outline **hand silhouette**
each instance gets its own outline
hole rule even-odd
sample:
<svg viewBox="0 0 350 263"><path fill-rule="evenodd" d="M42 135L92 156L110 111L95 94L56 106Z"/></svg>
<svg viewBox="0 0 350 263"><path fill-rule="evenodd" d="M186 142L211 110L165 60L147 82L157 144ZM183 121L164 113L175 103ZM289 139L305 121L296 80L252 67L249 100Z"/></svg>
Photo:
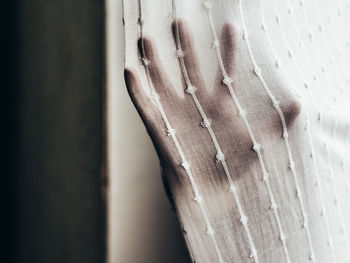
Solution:
<svg viewBox="0 0 350 263"><path fill-rule="evenodd" d="M230 83L239 100L243 89L251 89L253 93L255 87L236 87L236 45L237 41L234 27L230 23L223 26L220 42L220 50L223 55L223 65L229 78L223 78L220 71L214 72L216 76L214 87L209 91L201 73L199 61L191 31L185 22L180 20L173 23L174 52L177 56L182 73L182 83L176 83L175 86L182 86L183 96L179 96L167 75L173 73L165 67L159 56L153 40L149 37L144 37L138 40L139 51L149 80L150 94L146 94L147 83L142 83L133 69L125 69L125 79L130 96L144 123L157 151L163 171L163 177L167 192L178 213L191 252L196 254L196 258L206 258L204 262L213 262L217 259L208 247L216 247L211 245L205 246L207 242L214 242L219 247L225 243L225 236L237 236L237 240L246 243L247 237L242 234L236 235L243 231L237 223L237 218L242 221L245 211L255 207L261 191L266 195L266 190L261 183L262 174L254 143L242 118L243 113L249 121L253 111L267 111L266 108L249 108L249 102L245 106L246 111L238 110L226 85ZM269 110L264 119L254 119L254 136L258 142L266 130L271 138L271 145L277 142L283 144L281 122L276 111ZM280 105L287 127L291 126L300 112L300 105L294 97L281 89L282 99ZM255 196L243 197L249 193L244 190L250 187L257 190ZM209 236L205 236L205 229L215 230L215 236L209 230ZM245 232L250 236L249 229L245 227ZM263 147L261 156L268 147Z"/></svg>

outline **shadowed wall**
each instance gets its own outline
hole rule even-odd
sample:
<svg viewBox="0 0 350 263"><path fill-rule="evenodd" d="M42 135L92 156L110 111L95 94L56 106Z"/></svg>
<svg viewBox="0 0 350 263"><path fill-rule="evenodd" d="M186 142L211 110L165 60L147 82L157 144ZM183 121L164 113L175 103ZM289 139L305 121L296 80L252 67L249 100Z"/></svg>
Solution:
<svg viewBox="0 0 350 263"><path fill-rule="evenodd" d="M103 262L105 258L105 209L102 186L103 142L103 76L104 1L32 0L22 0L12 4L11 47L12 51L11 78L12 87L10 94L12 103L11 122L12 141L10 174L11 192L11 262Z"/></svg>

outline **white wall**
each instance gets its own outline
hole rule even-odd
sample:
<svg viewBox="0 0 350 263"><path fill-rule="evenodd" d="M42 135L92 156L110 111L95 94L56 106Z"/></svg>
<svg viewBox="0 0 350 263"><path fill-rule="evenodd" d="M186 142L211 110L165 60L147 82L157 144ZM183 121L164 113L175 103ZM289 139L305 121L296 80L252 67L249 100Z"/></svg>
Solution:
<svg viewBox="0 0 350 263"><path fill-rule="evenodd" d="M108 263L130 263L189 262L184 243L177 220L163 189L158 161L156 154L150 139L127 93L123 76L123 64L124 58L122 16L122 0L106 0L107 50L107 108L108 136L107 140L109 164L108 171L109 175L108 202Z"/></svg>

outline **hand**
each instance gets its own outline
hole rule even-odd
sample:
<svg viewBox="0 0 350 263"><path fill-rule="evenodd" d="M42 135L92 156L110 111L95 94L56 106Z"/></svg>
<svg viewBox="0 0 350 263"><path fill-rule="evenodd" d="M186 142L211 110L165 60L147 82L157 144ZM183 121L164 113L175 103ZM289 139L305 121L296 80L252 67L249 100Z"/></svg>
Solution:
<svg viewBox="0 0 350 263"><path fill-rule="evenodd" d="M195 250L202 246L198 242L210 242L205 235L205 224L202 218L200 210L193 200L195 194L187 173L182 165L183 161L171 135L174 134L185 157L189 164L192 175L206 206L210 220L219 236L232 236L242 231L237 224L237 208L233 199L228 190L230 186L222 161L217 157L218 151L209 132L209 125L224 156L227 167L237 189L247 195L246 186L256 190L255 195L246 198L244 206L247 211L256 202L260 191L264 192L264 197L266 191L260 181L262 176L258 161L256 152L252 150L253 145L252 141L233 101L227 86L223 84L223 78L221 72L217 71L214 87L209 91L201 73L198 57L191 33L186 23L182 21L178 21L172 25L174 41L174 55L177 47L177 31L183 54L183 62L190 81L195 88L195 95L206 117L204 120L191 94L182 71L183 81L175 86L182 86L183 92L180 97L169 79L168 74L173 74L172 70L165 67L160 59L154 43L150 37L141 38L138 43L141 56L144 60L149 77L154 90L151 95L159 96L159 103L146 93L147 83L141 83L140 79L132 69L125 69L125 78L129 93L141 117L154 144L164 171L164 180L169 196L173 200L182 224L188 234L189 244ZM256 107L257 103L246 97L242 99L242 95L247 93L247 89L252 93L261 87L239 87L235 84L237 79L236 70L236 36L234 27L230 24L224 24L220 40L223 57L223 63L227 73L233 80L232 86L239 100L243 99L248 121L254 120L253 131L257 141L266 136L265 132L269 134L271 145L276 142L282 143L282 130L280 120L276 112L270 109L271 105L264 105L260 108ZM288 127L294 122L300 111L300 104L286 91L281 89L281 97L285 98L280 105ZM160 104L171 127L166 127L159 105ZM254 118L260 111L267 112L262 119ZM227 225L219 225L224 219Z"/></svg>

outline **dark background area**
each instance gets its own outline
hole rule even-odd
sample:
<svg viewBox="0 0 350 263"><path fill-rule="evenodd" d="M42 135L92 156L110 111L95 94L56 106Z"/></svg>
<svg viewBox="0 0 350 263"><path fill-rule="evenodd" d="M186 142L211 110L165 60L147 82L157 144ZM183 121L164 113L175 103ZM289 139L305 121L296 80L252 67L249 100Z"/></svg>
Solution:
<svg viewBox="0 0 350 263"><path fill-rule="evenodd" d="M5 249L4 254L5 262L76 262L105 262L105 202L103 194L105 185L103 169L104 159L103 103L104 99L104 2L88 0L23 0L21 1L4 1L2 9L2 17L5 37L2 61L5 67L3 81L5 89L2 106L5 120L5 133L4 148L6 149L2 192L2 199L5 212L4 233Z"/></svg>

